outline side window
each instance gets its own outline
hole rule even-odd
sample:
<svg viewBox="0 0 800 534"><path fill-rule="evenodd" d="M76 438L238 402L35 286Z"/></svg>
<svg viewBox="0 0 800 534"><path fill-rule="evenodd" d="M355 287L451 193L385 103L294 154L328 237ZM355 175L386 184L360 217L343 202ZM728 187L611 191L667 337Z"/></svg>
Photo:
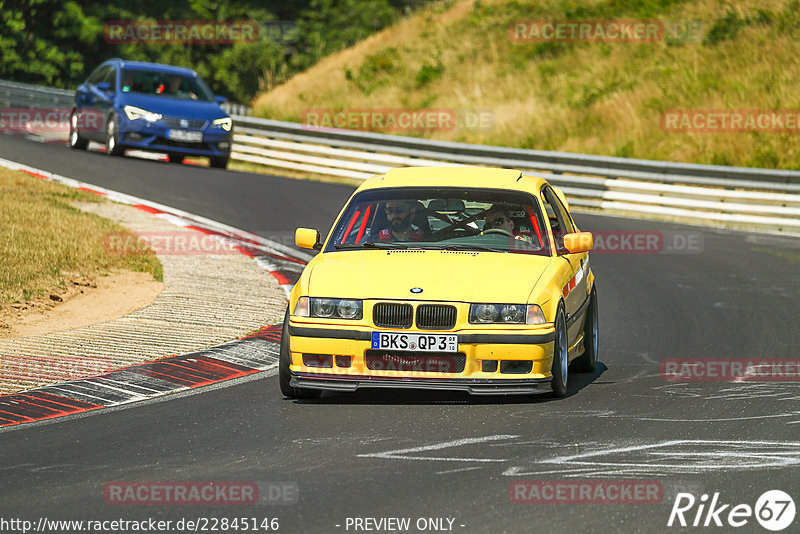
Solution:
<svg viewBox="0 0 800 534"><path fill-rule="evenodd" d="M96 84L104 80L104 79L108 73L112 68L110 65L103 65L105 66L98 67L90 76L87 81L87 82L92 84Z"/></svg>
<svg viewBox="0 0 800 534"><path fill-rule="evenodd" d="M563 240L564 235L575 232L575 227L566 209L559 200L557 196L549 186L542 189L542 197L547 213L548 221L552 230L558 253L563 254L567 252L564 247Z"/></svg>

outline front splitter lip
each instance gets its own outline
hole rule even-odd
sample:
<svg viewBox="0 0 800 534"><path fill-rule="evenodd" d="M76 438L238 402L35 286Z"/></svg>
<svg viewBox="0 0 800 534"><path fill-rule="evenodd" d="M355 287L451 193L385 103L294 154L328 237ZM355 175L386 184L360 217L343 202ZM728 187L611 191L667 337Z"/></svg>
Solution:
<svg viewBox="0 0 800 534"><path fill-rule="evenodd" d="M352 376L300 373L291 370L290 384L292 387L353 392L359 389L372 388L396 388L411 389L465 391L473 395L516 395L543 393L551 391L550 385L551 377L538 379L457 379L390 377Z"/></svg>

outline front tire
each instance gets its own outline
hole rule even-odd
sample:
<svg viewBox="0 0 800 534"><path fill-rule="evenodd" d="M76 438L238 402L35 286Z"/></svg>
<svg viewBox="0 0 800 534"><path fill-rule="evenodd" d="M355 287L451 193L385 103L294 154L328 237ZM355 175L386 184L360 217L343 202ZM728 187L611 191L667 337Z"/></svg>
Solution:
<svg viewBox="0 0 800 534"><path fill-rule="evenodd" d="M568 343L566 323L563 303L560 303L557 311L554 323L555 329L554 349L553 353L551 386L554 397L562 397L566 394L568 381Z"/></svg>
<svg viewBox="0 0 800 534"><path fill-rule="evenodd" d="M578 371L586 373L591 372L595 370L598 357L598 307L596 289L594 286L591 292L588 311L584 326L584 353L577 358Z"/></svg>
<svg viewBox="0 0 800 534"><path fill-rule="evenodd" d="M87 150L89 140L80 136L78 125L78 117L74 110L70 115L69 124L69 137L68 139L69 145L72 149L83 150Z"/></svg>
<svg viewBox="0 0 800 534"><path fill-rule="evenodd" d="M124 151L123 147L120 146L118 142L118 128L116 115L113 114L108 117L106 132L106 152L109 156L113 156L115 157L123 155Z"/></svg>
<svg viewBox="0 0 800 534"><path fill-rule="evenodd" d="M210 167L215 168L219 168L223 169L227 168L228 163L230 159L227 157L210 157Z"/></svg>
<svg viewBox="0 0 800 534"><path fill-rule="evenodd" d="M312 390L292 387L290 384L290 372L289 368L290 362L288 325L289 325L289 311L288 307L284 319L279 357L279 381L281 393L286 397L292 399L307 399L320 398L322 390Z"/></svg>

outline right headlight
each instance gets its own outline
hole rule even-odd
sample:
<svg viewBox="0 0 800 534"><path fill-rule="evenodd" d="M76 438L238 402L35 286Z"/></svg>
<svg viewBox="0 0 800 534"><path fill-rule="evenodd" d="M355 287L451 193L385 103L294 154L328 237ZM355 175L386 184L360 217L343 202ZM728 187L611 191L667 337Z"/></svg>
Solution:
<svg viewBox="0 0 800 534"><path fill-rule="evenodd" d="M296 303L293 315L304 317L329 318L351 320L360 320L363 316L363 305L361 300L353 299L321 298L317 297L300 297Z"/></svg>
<svg viewBox="0 0 800 534"><path fill-rule="evenodd" d="M543 324L546 322L541 308L535 304L521 305L523 304L505 304L475 303L470 305L469 322L473 324Z"/></svg>

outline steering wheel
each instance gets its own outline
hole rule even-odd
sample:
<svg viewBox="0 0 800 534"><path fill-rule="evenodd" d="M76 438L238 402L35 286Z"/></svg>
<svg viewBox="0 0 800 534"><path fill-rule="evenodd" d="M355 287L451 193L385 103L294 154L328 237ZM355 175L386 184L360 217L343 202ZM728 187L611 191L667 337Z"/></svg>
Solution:
<svg viewBox="0 0 800 534"><path fill-rule="evenodd" d="M492 228L483 231L483 234L497 234L504 235L509 237L513 237L512 233L510 231L500 228Z"/></svg>

